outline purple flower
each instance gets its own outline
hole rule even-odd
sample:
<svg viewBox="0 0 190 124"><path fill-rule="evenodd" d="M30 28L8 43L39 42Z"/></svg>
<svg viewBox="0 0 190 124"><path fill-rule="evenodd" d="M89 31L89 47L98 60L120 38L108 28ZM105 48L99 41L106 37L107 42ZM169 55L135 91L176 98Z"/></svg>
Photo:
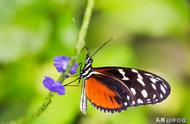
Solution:
<svg viewBox="0 0 190 124"><path fill-rule="evenodd" d="M69 63L70 59L69 57L62 56L58 56L54 58L54 65L56 68L58 72L65 72L66 69Z"/></svg>
<svg viewBox="0 0 190 124"><path fill-rule="evenodd" d="M75 62L73 66L71 67L70 74L73 75L77 72L78 64Z"/></svg>
<svg viewBox="0 0 190 124"><path fill-rule="evenodd" d="M64 95L65 93L65 87L58 81L53 80L52 78L48 77L45 76L44 81L43 79L43 84L45 87L46 88L51 92L56 92L60 95Z"/></svg>
<svg viewBox="0 0 190 124"><path fill-rule="evenodd" d="M54 65L56 68L58 72L65 72L70 60L70 58L65 56L58 56L54 58ZM76 73L77 71L78 64L77 63L73 63L75 64L71 67L70 74L72 75Z"/></svg>

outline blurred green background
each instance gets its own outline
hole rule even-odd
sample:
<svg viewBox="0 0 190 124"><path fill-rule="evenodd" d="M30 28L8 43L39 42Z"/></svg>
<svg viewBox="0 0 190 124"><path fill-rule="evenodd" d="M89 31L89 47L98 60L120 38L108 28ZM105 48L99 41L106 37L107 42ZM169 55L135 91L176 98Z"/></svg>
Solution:
<svg viewBox="0 0 190 124"><path fill-rule="evenodd" d="M171 86L171 93L169 97L160 104L136 107L131 108L126 111L119 114L106 114L94 109L88 102L88 110L86 116L82 115L79 108L80 96L81 87L67 87L65 96L61 96L55 95L51 104L43 114L32 122L32 124L121 124L148 124L155 123L157 117L162 117L177 118L182 117L186 118L189 124L190 116L190 44L190 0L132 0L95 0L95 6L86 39L86 46L93 52L106 41L115 35L117 37L94 56L93 67L106 66L116 66L133 67L149 71L158 74L167 80ZM53 57L60 55L73 56L79 30L86 5L86 1L80 0L0 0L0 124L7 123L11 120L15 120L35 111L42 103L48 92L42 85L42 81L45 75L50 76L57 80L59 74L53 66ZM77 26L73 21L74 17L79 26Z"/></svg>

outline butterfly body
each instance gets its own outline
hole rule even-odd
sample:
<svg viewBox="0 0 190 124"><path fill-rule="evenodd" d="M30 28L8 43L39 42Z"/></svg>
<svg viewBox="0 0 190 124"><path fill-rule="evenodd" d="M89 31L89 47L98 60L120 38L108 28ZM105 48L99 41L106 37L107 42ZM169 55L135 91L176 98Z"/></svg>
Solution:
<svg viewBox="0 0 190 124"><path fill-rule="evenodd" d="M167 97L170 93L170 87L168 83L162 78L152 73L145 71L137 69L132 68L116 67L107 67L93 68L92 65L92 58L88 53L87 55L85 64L80 74L80 79L83 79L83 85L81 99L81 104L80 108L83 113L86 113L87 105L87 99L91 102L94 107L101 111L114 113L115 112L120 112L127 109L128 108L134 106L150 104L155 104L162 101L167 98Z"/></svg>

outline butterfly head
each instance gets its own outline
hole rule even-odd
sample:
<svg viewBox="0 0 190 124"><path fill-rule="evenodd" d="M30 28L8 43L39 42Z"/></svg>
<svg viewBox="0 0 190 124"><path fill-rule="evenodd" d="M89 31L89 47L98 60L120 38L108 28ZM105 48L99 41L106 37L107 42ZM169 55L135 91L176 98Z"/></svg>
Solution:
<svg viewBox="0 0 190 124"><path fill-rule="evenodd" d="M109 42L113 39L112 38L106 42L101 46L92 54L90 54L89 49L86 47L83 48L86 49L86 58L84 67L81 72L80 74L80 78L82 78L86 79L91 76L93 72L92 65L93 60L92 57L101 49Z"/></svg>
<svg viewBox="0 0 190 124"><path fill-rule="evenodd" d="M85 79L91 76L92 72L92 64L93 60L89 53L87 53L86 56L85 64L84 67L81 72L80 77Z"/></svg>

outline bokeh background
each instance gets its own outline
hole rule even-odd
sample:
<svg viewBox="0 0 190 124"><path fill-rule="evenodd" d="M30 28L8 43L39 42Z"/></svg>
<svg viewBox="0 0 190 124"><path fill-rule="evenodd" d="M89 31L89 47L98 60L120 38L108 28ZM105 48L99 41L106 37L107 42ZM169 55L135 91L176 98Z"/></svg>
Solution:
<svg viewBox="0 0 190 124"><path fill-rule="evenodd" d="M117 37L107 45L99 52L94 57L93 67L106 66L116 66L133 67L149 71L158 74L167 80L171 86L171 93L169 97L160 104L136 107L131 108L126 111L119 114L107 114L100 112L92 107L88 102L88 110L86 116L82 115L79 108L81 87L67 87L65 96L61 96L55 95L51 104L45 112L39 117L34 120L31 124L126 124L148 124L155 123L157 118L161 117L172 118L186 118L188 124L190 119L190 30L190 0L96 0L95 5L86 40L86 45L92 52L113 36ZM56 79L60 75L53 66L53 57L60 55L73 56L82 19L86 4L86 0L0 0L0 124L7 123L11 120L15 120L35 111L43 102L48 90L43 87L42 82L45 75L50 76ZM84 61L82 54L80 61ZM77 24L72 21L74 17Z"/></svg>

